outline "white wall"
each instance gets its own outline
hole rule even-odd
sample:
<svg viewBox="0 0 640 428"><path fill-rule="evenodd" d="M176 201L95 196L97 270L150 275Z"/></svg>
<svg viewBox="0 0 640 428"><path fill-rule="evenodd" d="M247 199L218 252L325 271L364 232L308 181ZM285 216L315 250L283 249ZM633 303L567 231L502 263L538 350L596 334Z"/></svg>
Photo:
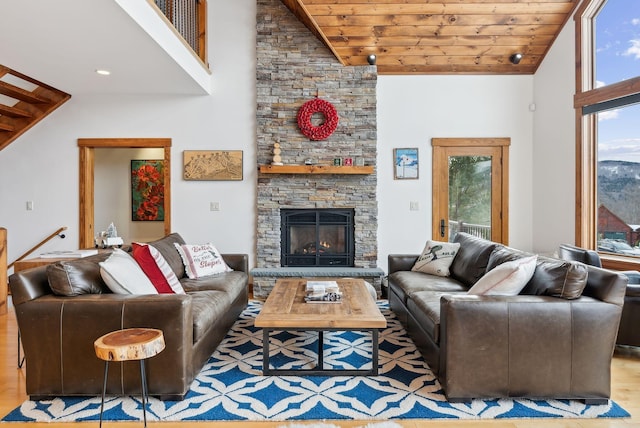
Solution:
<svg viewBox="0 0 640 428"><path fill-rule="evenodd" d="M533 211L534 250L541 253L555 253L560 243L575 243L575 111L573 107L573 96L575 92L575 22L570 18L534 77L536 107L534 124L533 167L534 176Z"/></svg>
<svg viewBox="0 0 640 428"><path fill-rule="evenodd" d="M78 191L78 138L145 137L172 138L172 229L181 233L185 239L193 243L211 241L223 252L243 252L253 255L255 246L255 192L256 170L255 147L255 48L256 8L254 0L217 0L209 3L210 17L210 57L213 92L211 96L74 95L67 103L0 153L0 226L8 228L8 257L9 263L61 226L69 226L66 239L53 239L38 252L77 248L79 200ZM221 181L186 182L182 178L182 151L187 150L238 149L244 151L244 180L239 182ZM209 212L210 201L220 202L220 212ZM34 211L26 211L27 200L34 201Z"/></svg>
<svg viewBox="0 0 640 428"><path fill-rule="evenodd" d="M431 222L431 139L441 137L511 137L509 176L509 244L517 248L530 251L533 245L532 222L532 151L533 115L528 109L533 100L533 76L378 76L378 139L379 265L385 270L387 266L387 255L393 253L416 253L422 250L427 239L432 239ZM393 180L393 148L417 147L419 151L419 180ZM409 211L410 201L419 202L419 211Z"/></svg>
<svg viewBox="0 0 640 428"><path fill-rule="evenodd" d="M209 96L74 95L71 100L0 153L0 225L9 229L9 262L61 226L68 226L67 239L50 241L41 251L76 248L78 241L78 138L141 137L172 138L172 228L191 242L211 241L223 252L250 253L252 267L255 259L256 198L255 49L256 8L254 0L210 1L210 54L213 94ZM548 250L573 234L573 189L569 184L573 176L572 136L573 118L566 111L574 85L567 75L573 73L574 65L564 55L567 39L573 35L564 31L560 38L561 52L553 49L537 76L380 76L378 83L378 132L379 266L386 270L388 253L420 252L431 233L431 139L435 137L510 137L510 245L525 250ZM182 178L182 151L209 149L239 149L244 151L244 180L236 182L185 182ZM419 147L420 178L416 180L393 180L392 148ZM208 211L210 201L219 201L221 210L217 212ZM409 211L410 200L419 202L419 211ZM27 200L34 201L35 210L26 212ZM538 106L535 116L528 109L533 100Z"/></svg>

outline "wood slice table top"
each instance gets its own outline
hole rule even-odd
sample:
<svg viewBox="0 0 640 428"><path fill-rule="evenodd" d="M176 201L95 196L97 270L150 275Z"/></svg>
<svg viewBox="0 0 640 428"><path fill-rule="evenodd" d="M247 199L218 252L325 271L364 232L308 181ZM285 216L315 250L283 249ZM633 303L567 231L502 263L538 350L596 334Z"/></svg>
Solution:
<svg viewBox="0 0 640 428"><path fill-rule="evenodd" d="M290 328L337 329L341 328L350 329L386 328L386 321L364 283L363 279L336 279L342 295L342 301L338 303L323 302L319 303L305 303L306 285L307 279L297 278L283 278L277 280L254 323L255 327L268 328Z"/></svg>
<svg viewBox="0 0 640 428"><path fill-rule="evenodd" d="M94 346L97 357L103 360L110 361L124 361L145 359L156 355L162 351L165 347L165 343L162 330L147 328L131 328L129 329L119 330L103 335L94 342Z"/></svg>

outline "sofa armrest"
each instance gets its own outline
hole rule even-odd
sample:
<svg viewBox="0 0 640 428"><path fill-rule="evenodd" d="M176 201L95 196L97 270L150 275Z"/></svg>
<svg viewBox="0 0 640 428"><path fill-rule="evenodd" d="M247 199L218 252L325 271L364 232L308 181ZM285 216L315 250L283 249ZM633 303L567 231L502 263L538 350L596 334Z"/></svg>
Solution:
<svg viewBox="0 0 640 428"><path fill-rule="evenodd" d="M485 296L457 295L441 297L441 345L439 377L448 398L455 400L485 397L512 396L580 398L584 399L605 400L610 397L610 366L622 307L589 297L568 300L546 296Z"/></svg>
<svg viewBox="0 0 640 428"><path fill-rule="evenodd" d="M190 374L193 344L193 318L191 296L182 294L140 295L96 294L70 297L49 295L17 305L15 309L24 349L27 360L27 394L46 395L48 391L64 391L67 395L101 393L104 365L95 355L93 344L96 339L109 332L125 328L140 327L157 328L164 332L166 346L164 351L150 360L147 366L150 388L155 391L173 391L185 389L182 385L170 385L164 374L169 371L180 374L171 377L173 383L177 379L188 379ZM136 376L120 376L110 379L108 391L134 391L139 385L122 385L123 379L140 379Z"/></svg>
<svg viewBox="0 0 640 428"><path fill-rule="evenodd" d="M418 254L388 254L388 273L390 274L397 271L410 271L413 266L417 260L419 256Z"/></svg>
<svg viewBox="0 0 640 428"><path fill-rule="evenodd" d="M236 271L241 271L249 274L248 261L248 254L221 254L226 264L231 268Z"/></svg>

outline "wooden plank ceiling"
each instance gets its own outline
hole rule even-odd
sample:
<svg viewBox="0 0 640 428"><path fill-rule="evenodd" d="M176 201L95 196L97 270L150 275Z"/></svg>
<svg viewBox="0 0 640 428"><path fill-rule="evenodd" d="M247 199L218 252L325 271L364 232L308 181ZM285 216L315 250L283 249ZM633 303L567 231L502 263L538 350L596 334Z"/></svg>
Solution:
<svg viewBox="0 0 640 428"><path fill-rule="evenodd" d="M281 0L334 54L342 64L351 66L366 65L368 55L375 54L378 74L533 74L565 23L569 18L579 0L287 0ZM513 64L509 58L516 53L524 54L519 64Z"/></svg>

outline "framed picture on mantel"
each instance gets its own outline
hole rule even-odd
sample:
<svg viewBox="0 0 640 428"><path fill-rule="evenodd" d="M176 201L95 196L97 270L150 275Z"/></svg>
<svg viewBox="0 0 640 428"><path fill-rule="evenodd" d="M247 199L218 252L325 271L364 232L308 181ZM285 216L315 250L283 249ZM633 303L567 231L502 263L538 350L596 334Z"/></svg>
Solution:
<svg viewBox="0 0 640 428"><path fill-rule="evenodd" d="M398 148L394 150L394 179L418 179L419 175L419 171L418 148Z"/></svg>

